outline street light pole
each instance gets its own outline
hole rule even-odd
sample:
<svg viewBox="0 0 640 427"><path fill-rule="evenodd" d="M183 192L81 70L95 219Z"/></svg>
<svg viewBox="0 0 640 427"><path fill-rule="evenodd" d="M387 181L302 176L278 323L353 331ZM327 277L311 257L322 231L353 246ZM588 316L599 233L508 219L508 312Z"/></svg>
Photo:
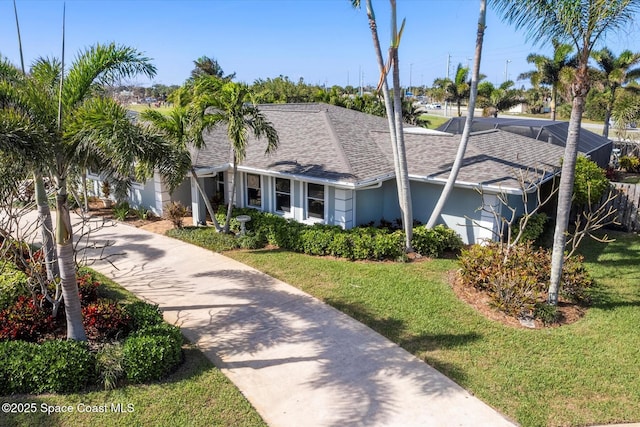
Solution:
<svg viewBox="0 0 640 427"><path fill-rule="evenodd" d="M505 67L505 71L504 82L508 81L508 64L513 61L509 60L506 60Z"/></svg>
<svg viewBox="0 0 640 427"><path fill-rule="evenodd" d="M412 92L412 71L413 63L410 63L410 75L409 88L409 92L413 93Z"/></svg>

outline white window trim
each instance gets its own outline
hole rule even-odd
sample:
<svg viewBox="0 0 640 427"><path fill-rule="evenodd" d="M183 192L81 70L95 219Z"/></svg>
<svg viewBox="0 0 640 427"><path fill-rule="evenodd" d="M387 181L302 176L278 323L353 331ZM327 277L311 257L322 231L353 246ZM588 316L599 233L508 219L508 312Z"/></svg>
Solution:
<svg viewBox="0 0 640 427"><path fill-rule="evenodd" d="M246 172L244 178L244 203L243 203L246 207L251 208L258 209L262 211L264 210L265 199L264 190L264 185L263 176L259 174ZM249 205L249 197L248 176L250 175L258 175L260 182L260 195L261 201L260 199L261 204L260 206L254 205Z"/></svg>
<svg viewBox="0 0 640 427"><path fill-rule="evenodd" d="M292 179L279 177L273 177L273 213L281 216L285 218L294 218L293 209L294 211L294 183ZM290 189L289 193L290 201L289 212L284 211L280 210L277 210L277 192L278 194L276 183L276 179L284 179L289 180L290 184Z"/></svg>
<svg viewBox="0 0 640 427"><path fill-rule="evenodd" d="M303 223L311 224L315 224L319 223L322 224L326 223L328 215L328 194L327 185L307 182L304 182L304 219ZM310 184L323 185L324 207L324 211L322 219L309 216L309 208L308 185Z"/></svg>

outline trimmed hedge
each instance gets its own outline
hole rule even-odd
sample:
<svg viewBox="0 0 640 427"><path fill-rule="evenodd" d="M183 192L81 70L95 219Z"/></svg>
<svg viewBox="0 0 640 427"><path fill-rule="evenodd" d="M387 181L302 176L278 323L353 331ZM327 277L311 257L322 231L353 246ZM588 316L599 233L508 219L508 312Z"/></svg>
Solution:
<svg viewBox="0 0 640 427"><path fill-rule="evenodd" d="M94 382L95 366L95 360L86 343L68 340L54 340L38 344L21 341L10 341L0 342L0 395L32 393L58 393L77 392Z"/></svg>
<svg viewBox="0 0 640 427"><path fill-rule="evenodd" d="M142 301L137 301L132 303L131 303L124 306L124 310L128 315L131 321L130 325L132 330L137 330L151 326L154 326L160 324L164 321L162 314L157 304L152 304Z"/></svg>
<svg viewBox="0 0 640 427"><path fill-rule="evenodd" d="M238 233L239 225L234 219L239 215L248 215L252 218L246 225L248 235L237 238L236 247L251 248L258 248L268 244L287 250L321 256L329 255L352 260L377 260L401 258L404 254L404 233L400 230L391 230L387 228L361 227L345 230L338 226L317 224L313 225L306 225L291 219L286 219L276 214L262 212L252 209L234 209L231 225L231 231ZM434 257L440 256L446 251L459 251L463 245L460 235L442 225L439 225L430 230L422 226L414 228L413 247L419 254ZM206 242L213 237L204 231L197 231L198 237L194 236L187 237L177 230L171 230L168 234L207 247ZM224 221L224 215L218 213L220 221Z"/></svg>
<svg viewBox="0 0 640 427"><path fill-rule="evenodd" d="M182 361L182 337L179 328L166 324L162 324L142 329L134 333L124 341L122 352L125 376L130 382L135 383L157 380L171 372Z"/></svg>

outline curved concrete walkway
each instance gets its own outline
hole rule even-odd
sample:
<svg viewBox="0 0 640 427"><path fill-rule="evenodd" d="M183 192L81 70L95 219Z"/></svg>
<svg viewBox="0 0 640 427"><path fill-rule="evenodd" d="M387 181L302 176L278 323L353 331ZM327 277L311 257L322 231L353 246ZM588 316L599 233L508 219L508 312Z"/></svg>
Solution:
<svg viewBox="0 0 640 427"><path fill-rule="evenodd" d="M319 426L510 426L514 424L440 373L374 331L327 305L295 288L222 255L170 238L121 224L94 232L91 237L94 242L114 242L103 254L111 254L110 262L98 261L91 266L144 299L159 304L167 320L180 326L185 336L199 347L237 386L270 426L312 427ZM88 255L97 257L103 251L95 249Z"/></svg>

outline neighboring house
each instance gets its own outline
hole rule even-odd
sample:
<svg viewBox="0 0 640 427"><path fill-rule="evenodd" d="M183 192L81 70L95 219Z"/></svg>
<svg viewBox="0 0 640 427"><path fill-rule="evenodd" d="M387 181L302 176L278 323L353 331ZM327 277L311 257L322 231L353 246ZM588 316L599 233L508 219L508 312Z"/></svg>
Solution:
<svg viewBox="0 0 640 427"><path fill-rule="evenodd" d="M258 107L278 132L280 142L276 153L264 156L266 142L249 138L246 160L240 165L235 204L240 207L250 207L278 214L307 224L320 223L336 225L346 228L395 220L401 217L397 198L393 158L390 145L388 123L386 119L326 104L269 104ZM481 208L491 206L500 213L499 193L507 195L510 205L520 214L524 211L523 188L517 176L526 175L525 188L535 193L534 183L541 184L557 173L563 151L562 147L498 129L472 133L455 188L441 216L442 222L459 233L465 242L471 243L494 237L497 226L494 216ZM404 130L415 220L425 223L434 207L448 176L460 139L459 135L408 127ZM207 194L221 202L229 200L232 155L225 128L219 128L205 135L206 148L193 153L194 164ZM170 197L159 178L133 189L131 204L148 206L159 215L167 201L176 200L191 207L195 223L202 223L205 217L204 204L190 177ZM535 197L529 197L529 207L534 207Z"/></svg>

